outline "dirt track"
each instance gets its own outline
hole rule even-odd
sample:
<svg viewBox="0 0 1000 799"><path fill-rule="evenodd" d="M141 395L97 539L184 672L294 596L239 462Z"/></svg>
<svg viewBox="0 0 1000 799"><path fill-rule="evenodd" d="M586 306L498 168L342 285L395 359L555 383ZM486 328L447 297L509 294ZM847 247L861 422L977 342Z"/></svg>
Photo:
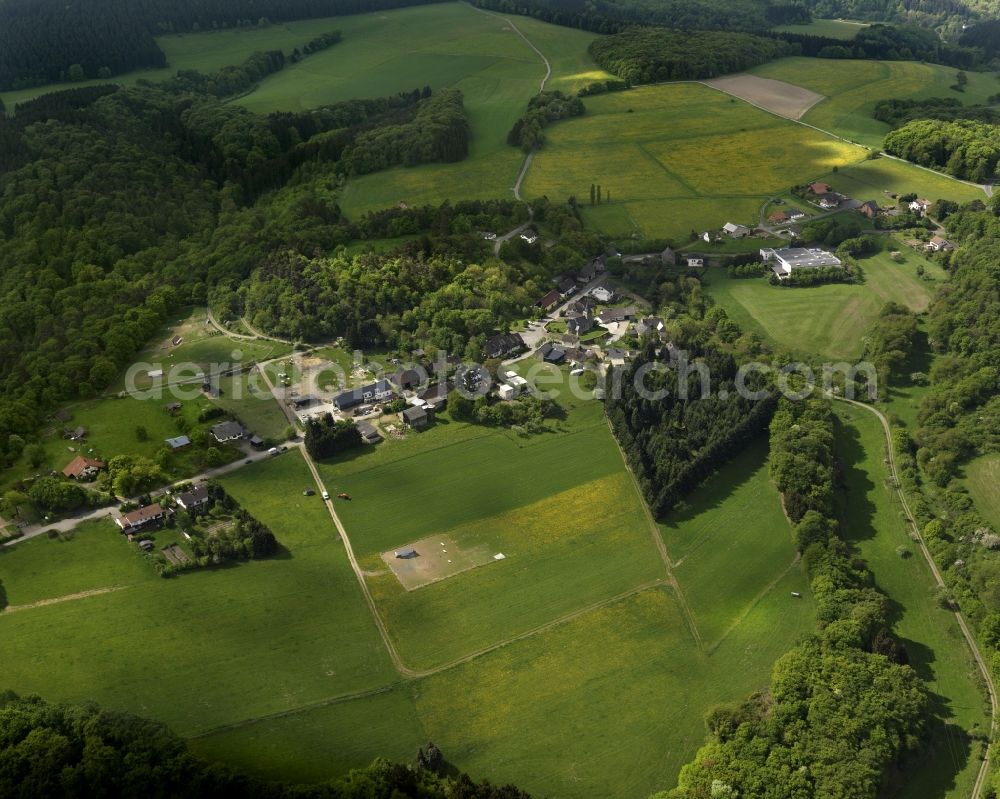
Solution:
<svg viewBox="0 0 1000 799"><path fill-rule="evenodd" d="M825 98L821 95L799 86L777 80L764 78L747 74L741 74L704 81L707 85L751 103L788 119L798 120L811 108Z"/></svg>

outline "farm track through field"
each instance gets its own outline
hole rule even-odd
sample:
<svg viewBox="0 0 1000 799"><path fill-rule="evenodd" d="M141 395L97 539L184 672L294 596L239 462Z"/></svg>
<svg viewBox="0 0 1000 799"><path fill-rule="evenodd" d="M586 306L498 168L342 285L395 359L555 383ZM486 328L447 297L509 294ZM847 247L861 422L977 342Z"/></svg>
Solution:
<svg viewBox="0 0 1000 799"><path fill-rule="evenodd" d="M10 605L0 611L5 614L32 609L65 602L73 601L123 590L128 586L112 586L114 587L99 588L62 596L44 599L21 605Z"/></svg>
<svg viewBox="0 0 1000 799"><path fill-rule="evenodd" d="M877 417L885 435L886 449L886 463L890 480L918 546L939 588L946 588L941 574L920 533L919 527L909 506L897 473L890 426L886 417L879 409L861 402L831 395L833 399L866 410ZM987 690L991 707L990 743L994 740L997 727L998 700L996 690L987 664L960 610L953 609L955 619L979 669ZM981 796L989 773L991 759L990 747L986 747L982 762L971 796L975 799Z"/></svg>
<svg viewBox="0 0 1000 799"><path fill-rule="evenodd" d="M468 4L470 8L484 14L501 20L511 27L517 34L541 59L545 67L546 72L540 82L538 94L544 93L545 87L551 76L552 72L551 64L542 51L520 30L515 23L508 18L475 6ZM532 148L525 157L512 190L515 199L521 201L520 189L529 169L536 149ZM496 254L499 254L499 241L496 246Z"/></svg>

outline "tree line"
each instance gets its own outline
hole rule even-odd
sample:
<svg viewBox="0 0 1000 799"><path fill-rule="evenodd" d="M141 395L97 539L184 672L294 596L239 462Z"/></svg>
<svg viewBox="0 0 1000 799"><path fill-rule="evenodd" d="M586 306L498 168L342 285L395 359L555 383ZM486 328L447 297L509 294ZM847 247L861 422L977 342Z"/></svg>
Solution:
<svg viewBox="0 0 1000 799"><path fill-rule="evenodd" d="M545 140L543 128L556 121L585 114L584 103L577 97L570 97L559 91L548 91L537 94L529 101L526 113L515 122L507 137L507 143L512 146L516 146L527 152L543 144Z"/></svg>
<svg viewBox="0 0 1000 799"><path fill-rule="evenodd" d="M496 786L485 780L475 783L466 775L452 770L442 754L432 743L420 748L412 763L392 763L381 758L365 769L355 769L341 779L310 785L294 785L263 781L220 765L209 764L193 755L186 742L163 724L123 712L103 709L94 703L70 704L48 703L37 696L19 697L9 689L0 693L0 795L18 797L138 796L143 795L194 799L205 796L240 796L249 799L530 799L529 795L512 785Z"/></svg>
<svg viewBox="0 0 1000 799"><path fill-rule="evenodd" d="M423 4L429 0L207 0L172 0L167 4L154 0L70 0L6 0L0 4L0 89L19 89L51 82L109 78L136 69L166 67L166 58L154 37L162 34L268 25L272 22L372 12L392 8Z"/></svg>
<svg viewBox="0 0 1000 799"><path fill-rule="evenodd" d="M834 499L836 464L834 420L828 403L816 399L799 402L782 400L770 424L771 472L794 528L795 544L802 557L816 603L819 630L775 662L769 689L734 705L712 708L704 719L711 739L681 771L677 788L654 799L699 799L703 797L840 797L856 799L879 796L889 774L902 767L926 741L931 716L928 689L909 665L906 649L894 633L890 600L875 587L873 575L839 536Z"/></svg>
<svg viewBox="0 0 1000 799"><path fill-rule="evenodd" d="M782 56L794 54L792 46L779 40L745 33L696 31L690 32L665 28L641 28L635 27L610 36L595 39L587 48L598 65L632 85L670 80L703 79L744 70Z"/></svg>
<svg viewBox="0 0 1000 799"><path fill-rule="evenodd" d="M911 122L922 119L933 119L945 121L968 120L994 124L1000 123L1000 109L993 105L965 105L956 98L938 98L920 99L888 99L877 102L871 116L895 128L899 128ZM1000 103L1000 92L990 100Z"/></svg>

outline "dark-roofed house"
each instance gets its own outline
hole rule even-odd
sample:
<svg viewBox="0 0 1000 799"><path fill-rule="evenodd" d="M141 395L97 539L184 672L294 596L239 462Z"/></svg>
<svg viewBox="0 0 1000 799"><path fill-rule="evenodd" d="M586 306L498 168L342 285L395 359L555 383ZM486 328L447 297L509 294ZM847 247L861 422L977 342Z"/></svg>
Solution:
<svg viewBox="0 0 1000 799"><path fill-rule="evenodd" d="M550 310L558 304L560 299L560 294L558 289L553 289L535 302L535 306L540 308L546 311Z"/></svg>
<svg viewBox="0 0 1000 799"><path fill-rule="evenodd" d="M446 383L439 383L429 388L419 396L425 403L436 411L440 410L447 405L447 400L451 387Z"/></svg>
<svg viewBox="0 0 1000 799"><path fill-rule="evenodd" d="M211 429L212 434L219 443L224 443L230 441L239 440L245 437L247 432L239 422L233 421L228 421L214 425Z"/></svg>
<svg viewBox="0 0 1000 799"><path fill-rule="evenodd" d="M154 503L136 510L122 515L116 518L116 522L123 531L130 532L137 530L152 522L160 520L164 517L164 512L160 504Z"/></svg>
<svg viewBox="0 0 1000 799"><path fill-rule="evenodd" d="M105 468L104 462L97 460L88 458L81 456L76 456L63 470L63 474L67 477L78 480L83 479L89 479L95 476L101 469Z"/></svg>
<svg viewBox="0 0 1000 799"><path fill-rule="evenodd" d="M396 550L394 554L397 559L411 559L419 556L416 550L412 548L404 548L406 549Z"/></svg>
<svg viewBox="0 0 1000 799"><path fill-rule="evenodd" d="M589 313L583 315L575 316L567 318L566 323L568 333L578 336L583 335L593 329L594 323L593 317Z"/></svg>
<svg viewBox="0 0 1000 799"><path fill-rule="evenodd" d="M566 357L565 349L550 342L546 342L537 352L538 356L544 361L548 363L557 364L562 363Z"/></svg>
<svg viewBox="0 0 1000 799"><path fill-rule="evenodd" d="M598 315L596 319L597 323L603 326L613 323L620 322L630 319L635 315L635 307L627 306L623 307L607 308Z"/></svg>
<svg viewBox="0 0 1000 799"><path fill-rule="evenodd" d="M255 449L262 449L265 445L264 439L257 435L252 435L249 440L250 445Z"/></svg>
<svg viewBox="0 0 1000 799"><path fill-rule="evenodd" d="M661 252L660 258L662 265L668 267L672 267L676 265L677 261L677 254L671 247L667 247Z"/></svg>
<svg viewBox="0 0 1000 799"><path fill-rule="evenodd" d="M393 390L388 380L382 379L375 383L343 392L335 397L333 401L337 408L342 411L367 403L384 400L392 396Z"/></svg>
<svg viewBox="0 0 1000 799"><path fill-rule="evenodd" d="M355 423L364 443L374 444L382 441L382 437L376 427L369 422L360 420Z"/></svg>
<svg viewBox="0 0 1000 799"><path fill-rule="evenodd" d="M163 406L166 411L170 413L174 413L181 410L182 406L180 402L173 402Z"/></svg>
<svg viewBox="0 0 1000 799"><path fill-rule="evenodd" d="M208 503L210 498L207 485L202 484L193 488L189 491L183 492L176 496L177 505L189 512L202 506Z"/></svg>
<svg viewBox="0 0 1000 799"><path fill-rule="evenodd" d="M877 217L881 210L874 200L865 201L861 206L858 207L858 211L869 219L873 219Z"/></svg>
<svg viewBox="0 0 1000 799"><path fill-rule="evenodd" d="M485 357L493 359L506 357L517 353L523 350L526 346L523 339L520 334L516 333L496 334L485 341L483 350Z"/></svg>
<svg viewBox="0 0 1000 799"><path fill-rule="evenodd" d="M662 320L656 317L651 317L643 319L636 323L635 330L638 337L640 338L651 335L658 336L664 327Z"/></svg>
<svg viewBox="0 0 1000 799"><path fill-rule="evenodd" d="M825 193L819 196L818 203L821 208L828 209L838 208L843 198L840 194L829 192L831 193Z"/></svg>
<svg viewBox="0 0 1000 799"><path fill-rule="evenodd" d="M556 289L558 290L561 298L565 298L574 293L577 289L577 285L575 281L572 277L563 277L559 282Z"/></svg>
<svg viewBox="0 0 1000 799"><path fill-rule="evenodd" d="M404 425L414 429L423 429L430 423L430 416L425 408L421 406L411 406L400 413L399 416Z"/></svg>
<svg viewBox="0 0 1000 799"><path fill-rule="evenodd" d="M418 369L400 369L392 376L392 382L401 390L410 390L420 387L422 383L426 383L426 378Z"/></svg>
<svg viewBox="0 0 1000 799"><path fill-rule="evenodd" d="M302 396L292 397L289 402L296 410L300 410L311 407L315 404L319 404L320 400L315 395L300 395Z"/></svg>

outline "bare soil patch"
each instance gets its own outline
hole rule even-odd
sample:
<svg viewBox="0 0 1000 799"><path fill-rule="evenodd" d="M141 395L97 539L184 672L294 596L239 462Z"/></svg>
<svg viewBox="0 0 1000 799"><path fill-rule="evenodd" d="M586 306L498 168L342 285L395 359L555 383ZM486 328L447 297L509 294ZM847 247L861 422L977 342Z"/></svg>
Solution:
<svg viewBox="0 0 1000 799"><path fill-rule="evenodd" d="M811 108L826 97L801 87L782 81L745 74L740 74L704 81L706 85L749 102L787 119L798 120Z"/></svg>
<svg viewBox="0 0 1000 799"><path fill-rule="evenodd" d="M34 602L21 605L10 605L1 612L8 613L26 610L64 602L76 600L121 590L127 586L99 588L63 596L45 599Z"/></svg>
<svg viewBox="0 0 1000 799"><path fill-rule="evenodd" d="M383 552L381 556L407 592L453 576L457 574L495 561L495 554L485 544L463 549L453 538L438 535L428 537L396 549ZM402 553L412 549L416 554L411 557L397 557L397 553Z"/></svg>

